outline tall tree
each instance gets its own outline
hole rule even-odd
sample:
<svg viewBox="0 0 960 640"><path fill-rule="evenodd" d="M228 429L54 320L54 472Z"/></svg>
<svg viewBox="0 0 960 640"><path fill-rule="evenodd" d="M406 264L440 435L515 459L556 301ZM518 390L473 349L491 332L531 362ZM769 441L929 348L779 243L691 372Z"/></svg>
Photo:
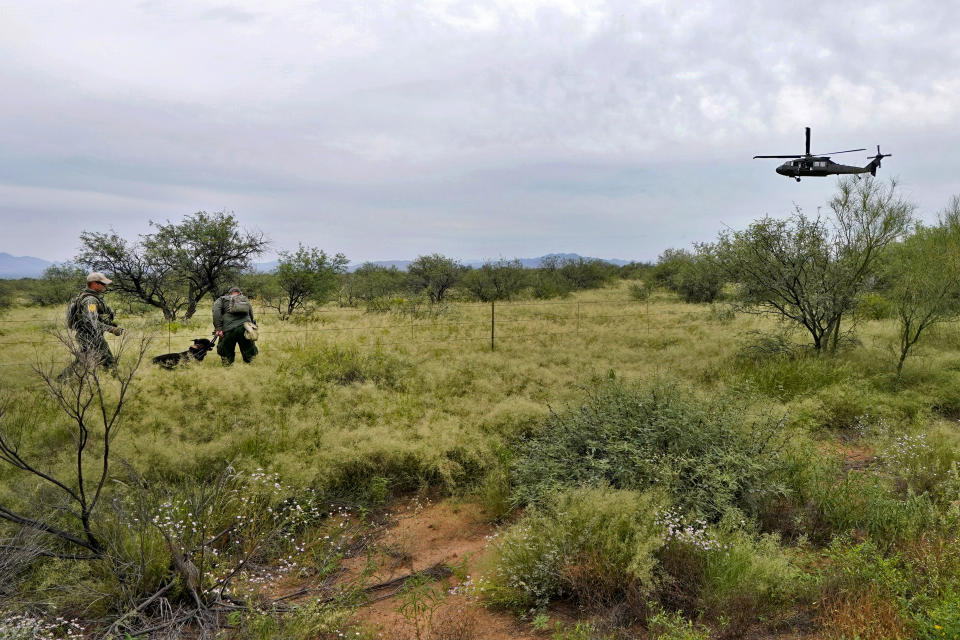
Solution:
<svg viewBox="0 0 960 640"><path fill-rule="evenodd" d="M151 223L157 230L144 238L144 248L162 266L170 269L187 288L185 318L190 318L195 313L198 302L208 293L214 294L226 284L227 280L238 277L240 273L251 266L252 258L264 251L268 244L262 233L241 229L234 215L222 211L211 214L201 211L185 217L178 225L169 221L165 224Z"/></svg>
<svg viewBox="0 0 960 640"><path fill-rule="evenodd" d="M831 344L835 350L842 316L852 308L876 267L881 251L908 230L914 207L899 196L894 182L885 185L868 178L860 181L842 180L838 183L838 193L829 203L834 216L829 220L819 217L811 219L798 210L789 219L781 220L766 217L752 224L745 231L723 232L715 246L710 248L729 279L739 284L744 301L761 311L779 315L800 325L810 333L815 350L820 352Z"/></svg>
<svg viewBox="0 0 960 640"><path fill-rule="evenodd" d="M192 317L200 300L209 293L215 293L225 285L228 279L237 277L244 270L250 267L253 257L260 254L268 244L261 233L241 229L234 215L224 211L211 214L201 211L187 216L179 223L150 223L155 231L140 237L137 242L127 241L113 231L109 233L81 232L81 251L75 262L92 269L106 272L113 281L113 288L161 310L167 320L175 320L182 311L185 319Z"/></svg>
<svg viewBox="0 0 960 640"><path fill-rule="evenodd" d="M417 257L408 268L411 285L415 292L425 291L429 295L431 302L436 303L441 301L448 290L456 284L464 270L463 266L457 261L438 254Z"/></svg>
<svg viewBox="0 0 960 640"><path fill-rule="evenodd" d="M520 261L502 259L495 262L484 263L481 267L467 271L462 277L461 282L462 286L481 302L487 302L493 300L508 300L517 294L526 285L526 274Z"/></svg>
<svg viewBox="0 0 960 640"><path fill-rule="evenodd" d="M341 252L331 257L321 249L306 247L300 244L296 253L281 252L278 266L275 271L276 279L280 294L269 299L271 306L277 310L282 319L286 319L309 300L323 302L339 286L338 277L346 271L348 260Z"/></svg>
<svg viewBox="0 0 960 640"><path fill-rule="evenodd" d="M401 271L394 266L385 266L367 262L343 277L343 286L341 292L341 303L352 307L357 300L368 302L377 298L394 294L404 291L408 285L408 274Z"/></svg>
<svg viewBox="0 0 960 640"><path fill-rule="evenodd" d="M91 270L105 272L112 280L113 289L160 310L168 321L175 321L186 302L184 289L177 273L171 268L158 261L154 255L146 250L142 241L130 242L112 230L108 233L83 231L80 236L81 250L74 260Z"/></svg>
<svg viewBox="0 0 960 640"><path fill-rule="evenodd" d="M914 233L902 243L894 247L886 266L888 273L886 294L895 307L898 321L899 355L896 370L899 379L906 358L925 330L933 325L960 317L960 198L954 196L950 204L940 217L939 224L931 226L918 225Z"/></svg>

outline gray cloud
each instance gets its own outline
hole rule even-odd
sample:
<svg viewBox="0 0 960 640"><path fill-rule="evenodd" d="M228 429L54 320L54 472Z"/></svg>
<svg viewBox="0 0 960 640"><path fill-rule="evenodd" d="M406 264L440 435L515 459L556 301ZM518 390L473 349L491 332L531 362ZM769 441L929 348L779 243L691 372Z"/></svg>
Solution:
<svg viewBox="0 0 960 640"><path fill-rule="evenodd" d="M466 258L523 255L559 250L629 258L653 258L666 247L712 238L723 223L739 225L765 213L785 213L794 202L811 210L828 199L833 182L808 180L799 185L775 176L773 162L749 160L753 154L802 152L804 126L813 126L814 151L881 144L895 154L880 171L897 176L928 215L959 190L956 174L960 51L953 30L960 11L949 3L883 2L842 5L820 1L791 7L761 2L463 2L451 1L354 3L154 0L140 4L93 2L75 5L48 2L3 4L0 25L0 80L8 98L0 103L0 213L7 229L0 250L58 259L72 255L79 230L113 227L131 234L147 230L147 219L175 218L197 210L233 209L245 224L264 228L281 249L303 241L358 259L402 258L436 250ZM845 161L864 164L866 154L850 154Z"/></svg>

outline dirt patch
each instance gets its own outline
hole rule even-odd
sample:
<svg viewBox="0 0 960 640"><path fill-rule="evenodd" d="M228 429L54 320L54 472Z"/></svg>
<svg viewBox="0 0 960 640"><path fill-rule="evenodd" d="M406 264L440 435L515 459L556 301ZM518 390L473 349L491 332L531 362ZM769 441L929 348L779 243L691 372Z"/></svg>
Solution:
<svg viewBox="0 0 960 640"><path fill-rule="evenodd" d="M366 553L350 559L345 564L347 579L357 579L365 570L371 577L368 582L386 581L405 573L421 571L437 564L455 566L482 553L489 538L494 533L494 527L482 518L482 510L476 504L447 501L437 503L416 498L390 510L375 542L368 546Z"/></svg>
<svg viewBox="0 0 960 640"><path fill-rule="evenodd" d="M483 519L481 508L477 504L452 501L435 503L415 499L390 511L389 519L375 542L369 546L366 554L347 560L343 580L363 580L368 586L391 581L413 573L427 571L445 565L456 569L455 573L471 577L480 564L494 530L493 526ZM459 593L447 594L432 612L431 631L421 628L421 637L433 640L530 640L546 637L531 631L528 626L517 622L513 616L489 611L474 599ZM398 610L403 601L395 589L388 589L356 613L354 620L370 628L379 630L384 640L405 640L416 637L416 623L411 614L404 615ZM460 581L456 575L430 583L430 589L447 592L459 585ZM431 616L426 613L418 617L420 624L426 627Z"/></svg>
<svg viewBox="0 0 960 640"><path fill-rule="evenodd" d="M842 457L842 468L844 472L857 471L865 470L875 463L877 459L874 449L868 446L857 444L839 442L835 443L822 443L819 448L826 454L833 456Z"/></svg>

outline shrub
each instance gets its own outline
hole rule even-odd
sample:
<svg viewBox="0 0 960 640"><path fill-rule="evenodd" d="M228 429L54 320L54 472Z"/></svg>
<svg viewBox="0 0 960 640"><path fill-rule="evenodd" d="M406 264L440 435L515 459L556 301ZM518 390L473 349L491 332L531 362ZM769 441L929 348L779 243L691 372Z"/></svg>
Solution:
<svg viewBox="0 0 960 640"><path fill-rule="evenodd" d="M526 284L527 275L520 261L502 259L496 262L487 262L477 268L466 271L462 277L459 286L466 290L473 298L481 302L488 302L494 300L508 300L516 296Z"/></svg>
<svg viewBox="0 0 960 640"><path fill-rule="evenodd" d="M550 495L540 507L531 508L519 522L507 530L495 546L496 568L485 588L485 593L492 603L516 609L541 608L554 598L569 597L590 608L607 606L622 600L635 607L640 607L655 585L655 552L663 543L662 529L655 517L662 507L662 498L657 493L593 488L571 490Z"/></svg>
<svg viewBox="0 0 960 640"><path fill-rule="evenodd" d="M723 274L709 256L699 254L694 256L688 261L681 264L678 271L673 278L672 287L680 296L683 301L689 303L709 303L715 301L721 292L724 282Z"/></svg>
<svg viewBox="0 0 960 640"><path fill-rule="evenodd" d="M726 617L733 626L741 629L758 619L770 619L794 611L797 597L804 592L806 585L802 573L781 546L778 535L764 535L757 538L741 530L728 530L718 534L718 546L704 552L705 557L703 586L699 600L701 608L718 618Z"/></svg>
<svg viewBox="0 0 960 640"><path fill-rule="evenodd" d="M917 632L917 637L926 640L942 640L946 638L960 638L960 591L955 591L945 595L942 599L931 605L922 613L915 616L914 622Z"/></svg>
<svg viewBox="0 0 960 640"><path fill-rule="evenodd" d="M845 536L840 536L831 543L825 553L827 564L822 576L822 596L818 619L828 638L905 638L905 621L898 601L907 585L899 555L885 556L877 546L869 540L854 544Z"/></svg>
<svg viewBox="0 0 960 640"><path fill-rule="evenodd" d="M537 503L557 487L610 485L615 488L644 490L655 486L669 491L681 511L715 520L733 506L749 511L767 495L780 491L769 479L779 464L780 423L765 417L744 426L744 405L722 397L707 402L679 385L660 380L634 390L614 380L599 385L581 408L551 416L540 432L518 442L512 466L515 504Z"/></svg>
<svg viewBox="0 0 960 640"><path fill-rule="evenodd" d="M650 298L650 289L642 282L634 282L629 285L629 293L631 298L638 301L644 301Z"/></svg>
<svg viewBox="0 0 960 640"><path fill-rule="evenodd" d="M932 499L928 495L900 494L890 479L852 470L843 472L839 458L824 456L822 452L812 449L805 451L797 451L786 457L781 479L795 511L794 515L781 513L764 518L772 528L789 533L794 526L817 542L829 542L835 535L856 530L889 545L913 538L935 521Z"/></svg>
<svg viewBox="0 0 960 640"><path fill-rule="evenodd" d="M888 473L901 478L909 489L917 493L929 493L938 500L948 503L958 498L955 488L957 477L957 465L960 460L960 451L957 446L958 436L948 430L934 430L928 433L900 434L885 443L878 451L878 457Z"/></svg>
<svg viewBox="0 0 960 640"><path fill-rule="evenodd" d="M663 565L664 578L660 593L662 604L718 619L726 632L741 631L758 619L775 619L795 609L796 601L808 588L802 572L782 548L778 535L755 535L743 529L744 522L729 516L717 527L708 527L704 521L688 521L668 512L661 520L665 526L666 542L657 555Z"/></svg>
<svg viewBox="0 0 960 640"><path fill-rule="evenodd" d="M858 317L869 320L881 320L890 318L894 316L894 308L891 302L881 295L876 293L866 293L859 299L855 313Z"/></svg>
<svg viewBox="0 0 960 640"><path fill-rule="evenodd" d="M652 270L651 277L653 284L657 286L675 290L675 285L676 279L682 269L688 265L693 261L693 254L689 251L685 249L666 249L658 258L656 265Z"/></svg>
<svg viewBox="0 0 960 640"><path fill-rule="evenodd" d="M648 633L651 640L709 640L709 631L705 628L685 618L681 612L677 611L671 614L661 609L647 620Z"/></svg>

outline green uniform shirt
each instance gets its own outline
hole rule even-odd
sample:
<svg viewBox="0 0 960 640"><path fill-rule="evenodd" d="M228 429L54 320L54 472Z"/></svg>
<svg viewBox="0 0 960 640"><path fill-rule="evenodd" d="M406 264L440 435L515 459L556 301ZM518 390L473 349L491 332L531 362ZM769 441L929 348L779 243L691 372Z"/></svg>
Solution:
<svg viewBox="0 0 960 640"><path fill-rule="evenodd" d="M216 300L213 306L213 323L216 330L226 333L238 327L242 326L244 322L248 322L255 323L252 309L247 313L230 313L225 310L229 308L229 304L230 295L225 295Z"/></svg>
<svg viewBox="0 0 960 640"><path fill-rule="evenodd" d="M117 326L114 320L114 311L105 303L102 293L88 288L80 294L77 304L79 317L78 331L94 334L102 333L106 327L112 327Z"/></svg>

